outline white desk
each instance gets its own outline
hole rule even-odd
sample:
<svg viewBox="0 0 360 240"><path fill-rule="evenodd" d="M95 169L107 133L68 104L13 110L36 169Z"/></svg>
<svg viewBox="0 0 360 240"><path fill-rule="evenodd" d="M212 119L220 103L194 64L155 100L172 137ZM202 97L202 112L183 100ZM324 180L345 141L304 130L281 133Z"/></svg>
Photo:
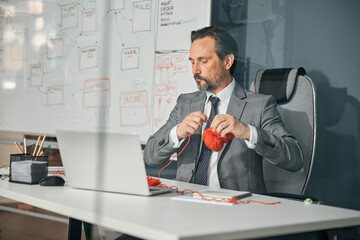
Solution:
<svg viewBox="0 0 360 240"><path fill-rule="evenodd" d="M12 199L90 223L106 227L121 232L147 239L167 240L186 239L244 239L329 229L360 225L360 211L350 210L320 205L306 205L301 202L281 199L281 204L267 206L254 203L228 206L171 200L171 197L178 194L172 193L150 197L146 197L98 192L74 189L67 187L42 187L38 185L25 185L0 181L0 196ZM196 190L204 189L204 187L186 183L164 180L164 184L177 186L181 189L190 188ZM263 196L257 196L256 200L268 202L273 202L280 199Z"/></svg>

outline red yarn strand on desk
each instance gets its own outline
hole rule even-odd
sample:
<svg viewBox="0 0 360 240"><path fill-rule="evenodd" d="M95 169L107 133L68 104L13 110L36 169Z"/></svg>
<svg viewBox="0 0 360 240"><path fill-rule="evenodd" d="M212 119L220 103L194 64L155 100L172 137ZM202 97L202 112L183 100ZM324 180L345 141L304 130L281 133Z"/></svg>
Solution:
<svg viewBox="0 0 360 240"><path fill-rule="evenodd" d="M282 203L280 201L274 202L264 202L255 200L251 200L243 201L237 198L229 198L211 197L207 197L203 195L199 192L194 190L189 189L185 189L180 191L177 186L168 186L163 184L162 185L160 180L152 177L148 176L148 182L150 181L154 183L155 183L156 181L157 185L149 185L158 187L167 188L174 190L175 190L176 193L183 195L187 192L191 193L193 196L196 195L201 199L203 200L210 201L222 202L236 204L240 203L243 204L256 203L264 205L274 205Z"/></svg>

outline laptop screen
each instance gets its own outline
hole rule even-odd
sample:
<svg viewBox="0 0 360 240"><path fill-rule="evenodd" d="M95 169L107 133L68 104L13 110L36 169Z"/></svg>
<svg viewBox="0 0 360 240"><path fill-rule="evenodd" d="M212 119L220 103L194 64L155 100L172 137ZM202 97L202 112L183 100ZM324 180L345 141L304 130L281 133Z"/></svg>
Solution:
<svg viewBox="0 0 360 240"><path fill-rule="evenodd" d="M146 177L145 162L144 164L139 135L134 134L118 133L90 132L58 130L56 132L61 156L68 185L71 187L112 192L142 195L150 195L150 193Z"/></svg>

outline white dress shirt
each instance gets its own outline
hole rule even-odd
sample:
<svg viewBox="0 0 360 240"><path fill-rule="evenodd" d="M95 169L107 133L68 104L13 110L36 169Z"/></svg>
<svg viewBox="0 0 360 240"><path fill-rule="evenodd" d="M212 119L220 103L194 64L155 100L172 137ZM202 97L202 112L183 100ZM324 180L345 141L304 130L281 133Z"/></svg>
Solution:
<svg viewBox="0 0 360 240"><path fill-rule="evenodd" d="M205 102L204 110L204 114L208 117L210 115L211 105L211 101L209 101L209 96L217 96L220 100L218 104L217 114L226 114L228 106L235 84L234 78L229 85L216 95L211 92L206 91L207 98ZM218 152L212 151L209 161L208 176L208 183L209 187L214 188L220 188L220 184L219 182L217 168L218 162L218 158L221 154L224 148ZM250 141L244 140L249 148L255 148L257 141L257 132L255 127L250 126ZM177 135L176 130L178 125L171 130L170 135L170 139L173 143L175 148L181 147L180 146L185 139L179 141ZM202 133L205 129L206 123L202 127Z"/></svg>

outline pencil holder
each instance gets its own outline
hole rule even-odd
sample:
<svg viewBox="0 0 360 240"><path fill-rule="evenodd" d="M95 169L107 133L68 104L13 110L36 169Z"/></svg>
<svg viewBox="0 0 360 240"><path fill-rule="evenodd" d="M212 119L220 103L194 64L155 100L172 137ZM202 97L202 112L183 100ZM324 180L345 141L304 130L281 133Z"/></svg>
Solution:
<svg viewBox="0 0 360 240"><path fill-rule="evenodd" d="M10 165L9 182L23 183L30 184L38 184L40 180L44 177L48 175L48 156L33 156L30 154L10 154Z"/></svg>

